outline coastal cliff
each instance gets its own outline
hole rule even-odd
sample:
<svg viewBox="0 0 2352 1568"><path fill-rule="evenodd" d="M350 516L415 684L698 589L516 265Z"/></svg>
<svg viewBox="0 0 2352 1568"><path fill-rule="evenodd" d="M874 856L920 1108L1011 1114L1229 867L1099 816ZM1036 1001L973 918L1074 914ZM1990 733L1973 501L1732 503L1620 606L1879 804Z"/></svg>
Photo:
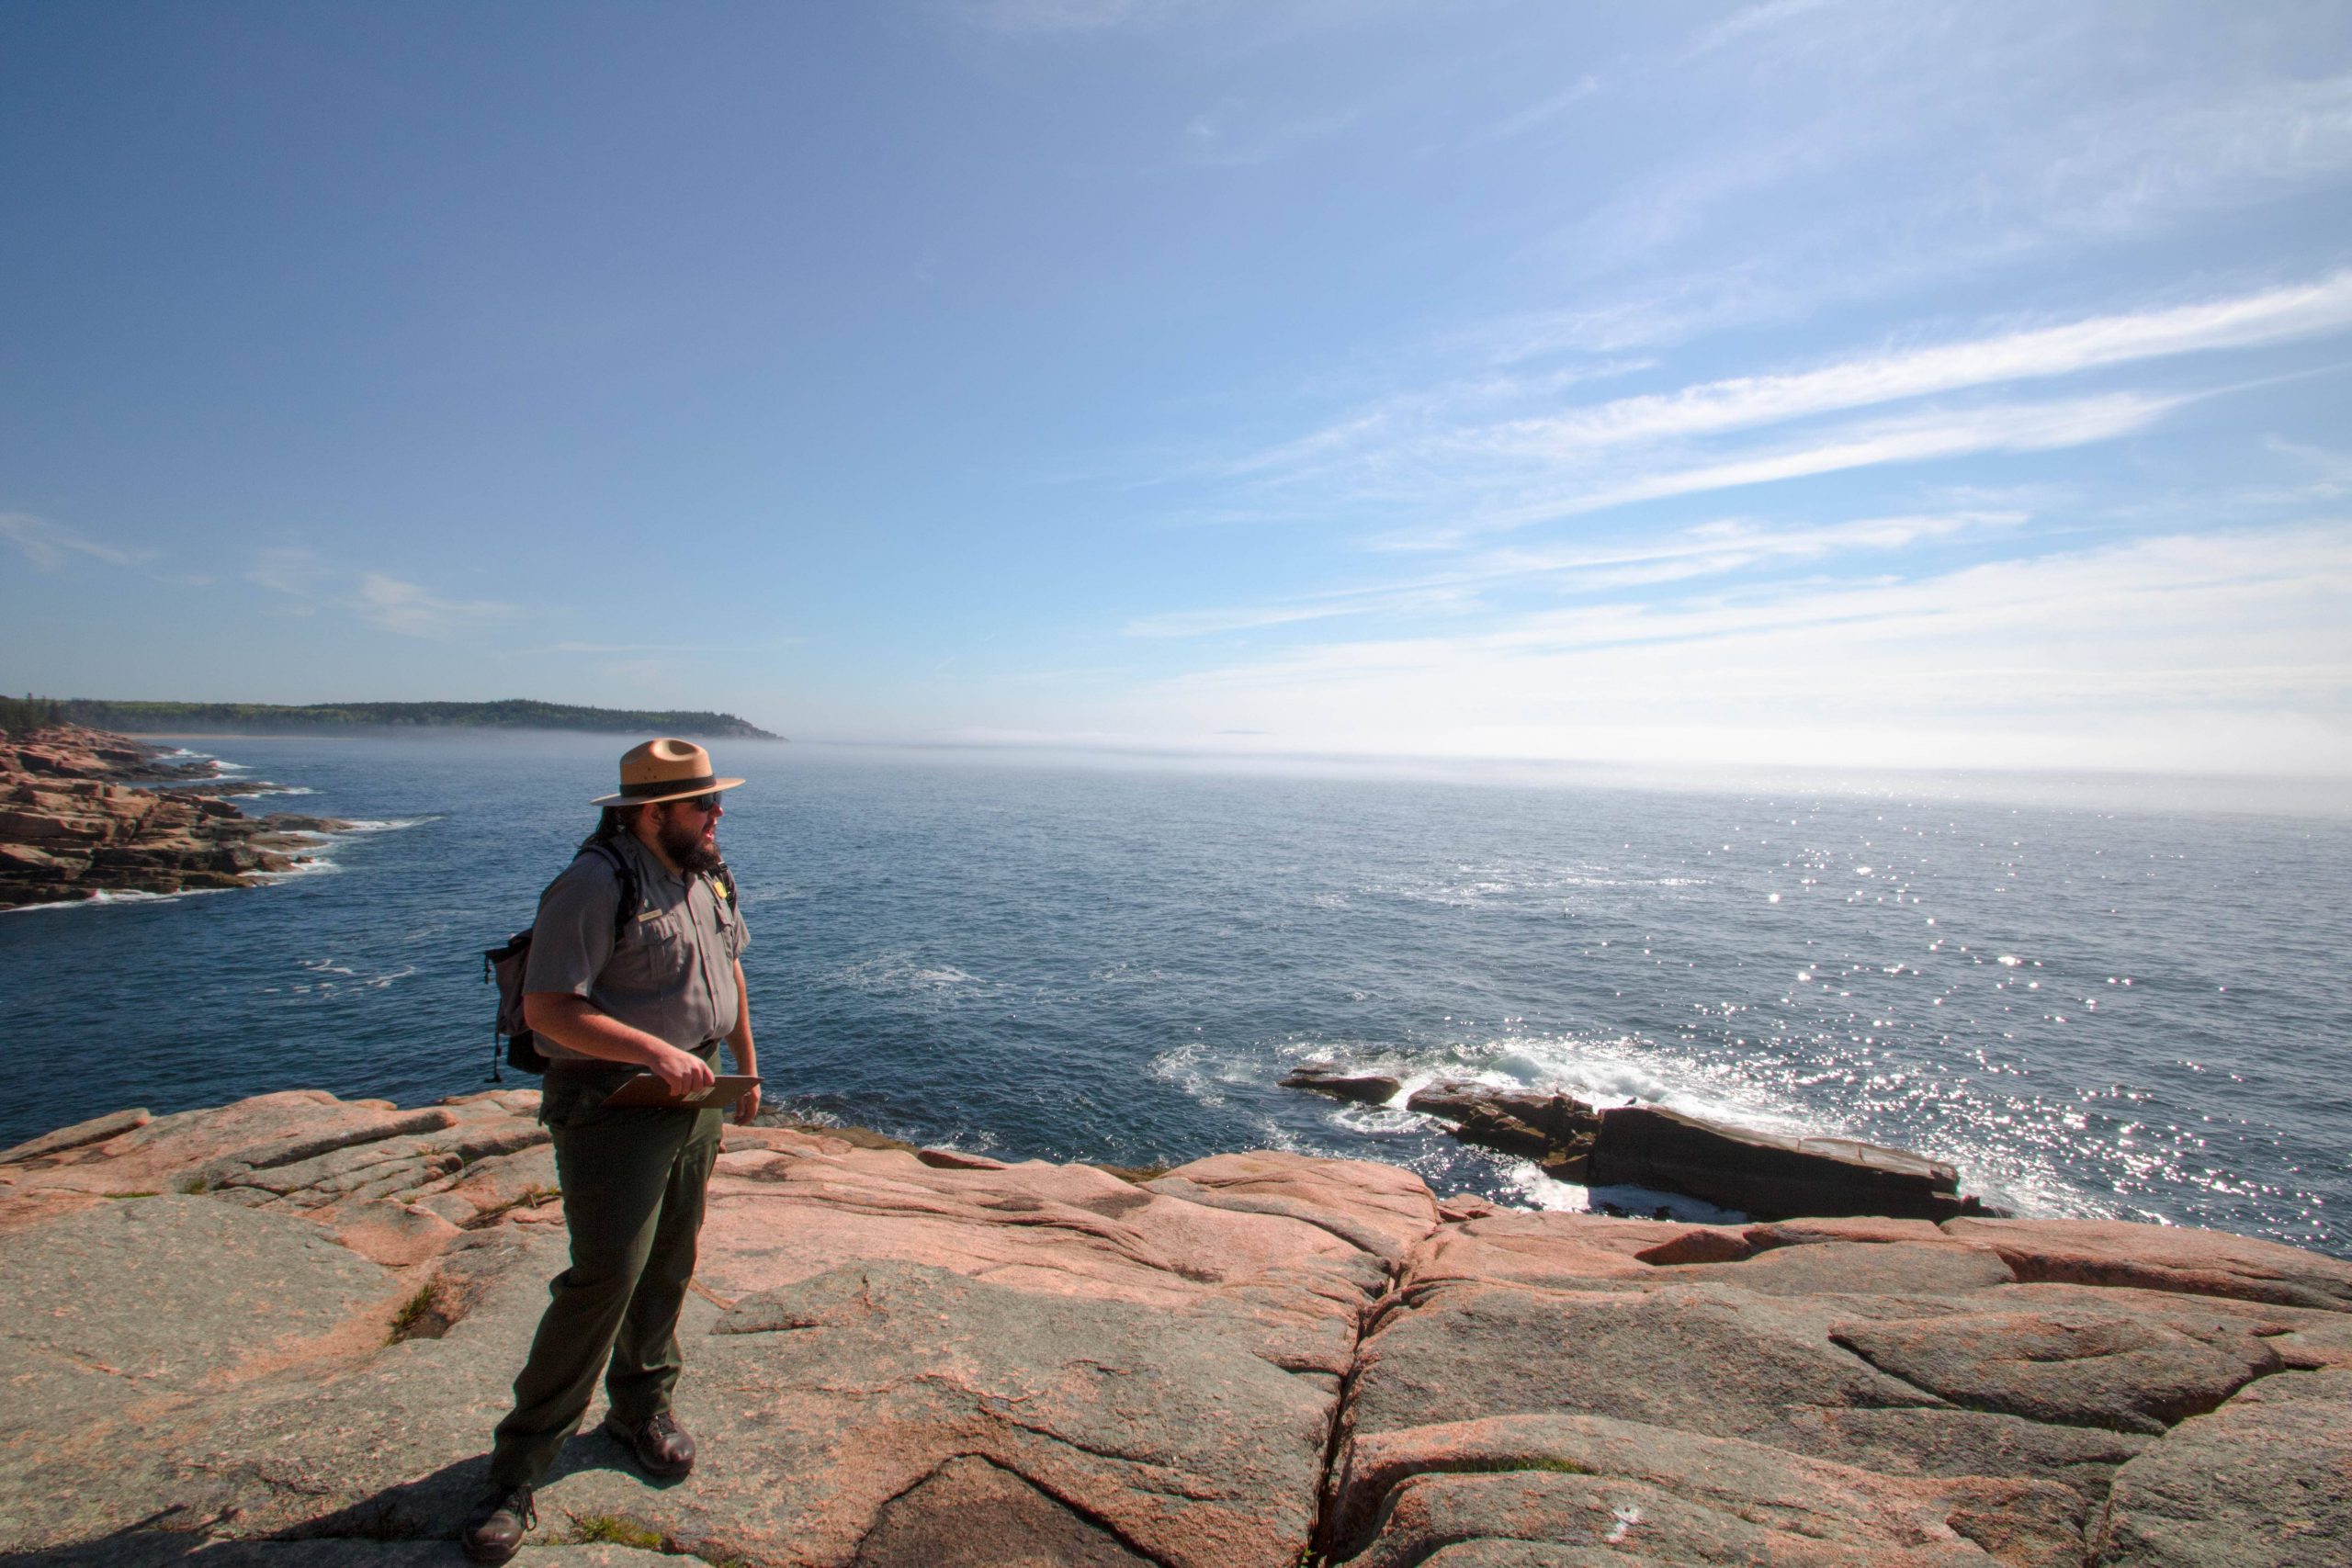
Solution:
<svg viewBox="0 0 2352 1568"><path fill-rule="evenodd" d="M82 899L105 890L159 894L252 886L265 876L295 869L320 835L349 826L333 819L282 814L253 818L221 796L266 787L257 784L219 781L214 764L159 764L154 750L125 736L62 724L17 736L0 733L0 908ZM155 782L174 784L169 790L140 787Z"/></svg>
<svg viewBox="0 0 2352 1568"><path fill-rule="evenodd" d="M1048 1564L1177 1568L1584 1568L1633 1563L2322 1565L2352 1558L2352 1263L2222 1234L2088 1221L1824 1219L1723 1225L1502 1211L1476 1199L1442 1200L1397 1168L1264 1152L1213 1156L1156 1175L888 1147L817 1130L758 1126L727 1133L688 1320L679 1414L705 1451L689 1481L649 1485L590 1421L545 1487L525 1563L649 1564L666 1552L729 1563L875 1568ZM554 1167L530 1090L468 1096L414 1111L300 1090L158 1118L130 1110L0 1153L0 1555L11 1564L443 1562L564 1246Z"/></svg>

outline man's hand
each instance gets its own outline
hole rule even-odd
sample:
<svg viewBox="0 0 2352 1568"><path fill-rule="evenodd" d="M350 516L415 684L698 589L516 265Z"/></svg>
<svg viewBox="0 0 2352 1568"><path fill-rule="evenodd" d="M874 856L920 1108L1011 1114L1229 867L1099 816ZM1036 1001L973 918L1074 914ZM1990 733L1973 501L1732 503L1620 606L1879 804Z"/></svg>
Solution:
<svg viewBox="0 0 2352 1568"><path fill-rule="evenodd" d="M714 1080L713 1069L697 1055L671 1046L664 1045L647 1064L648 1069L659 1077L672 1095L682 1098L693 1092L709 1088Z"/></svg>
<svg viewBox="0 0 2352 1568"><path fill-rule="evenodd" d="M760 1087L754 1084L734 1107L734 1121L739 1125L751 1125L759 1110L761 1101Z"/></svg>
<svg viewBox="0 0 2352 1568"><path fill-rule="evenodd" d="M606 1015L584 998L566 993L526 993L525 999L526 1021L533 1030L571 1049L606 1061L642 1066L659 1078L672 1096L681 1098L712 1086L715 1071L701 1058Z"/></svg>

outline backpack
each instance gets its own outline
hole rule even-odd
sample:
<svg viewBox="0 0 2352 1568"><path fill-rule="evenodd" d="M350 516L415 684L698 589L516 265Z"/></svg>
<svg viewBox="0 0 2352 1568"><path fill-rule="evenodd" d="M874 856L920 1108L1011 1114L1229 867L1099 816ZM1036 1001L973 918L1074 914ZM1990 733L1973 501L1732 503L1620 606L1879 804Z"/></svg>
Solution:
<svg viewBox="0 0 2352 1568"><path fill-rule="evenodd" d="M498 1041L505 1039L504 1064L529 1074L544 1074L550 1063L538 1047L525 1018L523 985L536 921L512 935L503 945L484 951L483 979L497 987L497 1003L492 1039L492 1082L503 1082ZM596 853L612 867L620 887L614 918L614 943L616 950L638 911L640 897L638 880L624 857L605 840L593 837L582 843L575 855ZM722 863L714 874L719 893L731 907L737 902L737 886L730 871Z"/></svg>
<svg viewBox="0 0 2352 1568"><path fill-rule="evenodd" d="M492 1082L503 1082L497 1041L505 1039L504 1063L528 1074L544 1074L549 1060L538 1049L524 1015L523 987L536 921L512 935L503 945L484 951L483 979L498 987L492 1043ZM583 842L575 855L595 853L607 862L619 882L619 895L615 912L614 939L616 948L628 921L633 918L639 897L637 879L623 857L605 841L593 839Z"/></svg>

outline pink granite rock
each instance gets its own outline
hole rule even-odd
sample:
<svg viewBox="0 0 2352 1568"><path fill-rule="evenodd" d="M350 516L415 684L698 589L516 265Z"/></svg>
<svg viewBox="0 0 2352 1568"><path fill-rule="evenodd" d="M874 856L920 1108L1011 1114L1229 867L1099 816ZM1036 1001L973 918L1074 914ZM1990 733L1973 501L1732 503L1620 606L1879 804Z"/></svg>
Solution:
<svg viewBox="0 0 2352 1568"><path fill-rule="evenodd" d="M1360 1314L1387 1279L1379 1258L1334 1233L1360 1221L1361 1211L1324 1215L1326 1224L1141 1189L1093 1168L1030 1162L997 1169L942 1170L896 1152L844 1148L840 1154L723 1154L712 1188L700 1278L724 1299L797 1282L849 1263L887 1259L925 1265L1037 1293L1128 1302L1175 1314L1210 1313L1245 1320L1260 1334L1265 1355L1281 1366L1338 1378L1348 1370Z"/></svg>
<svg viewBox="0 0 2352 1568"><path fill-rule="evenodd" d="M2263 1568L2352 1563L2352 1371L2290 1372L2257 1382L2213 1414L2185 1423L2166 1439L2127 1463L2117 1475L2109 1512L2095 1535L2091 1561L2102 1568Z"/></svg>
<svg viewBox="0 0 2352 1568"><path fill-rule="evenodd" d="M1503 1416L1368 1437L1352 1443L1334 1488L1333 1540L1339 1554L1366 1568L1419 1562L1431 1545L1462 1539L1549 1543L1595 1553L1590 1561L1802 1564L1865 1568L1896 1565L2073 1564L2081 1561L2082 1499L2054 1483L1980 1478L1897 1479L1759 1446L1590 1416Z"/></svg>
<svg viewBox="0 0 2352 1568"><path fill-rule="evenodd" d="M1946 1234L1988 1246L2005 1257L2020 1280L2137 1287L2352 1312L2352 1263L2261 1240L2207 1231L2092 1220L2018 1221L1958 1218L1944 1223Z"/></svg>
<svg viewBox="0 0 2352 1568"><path fill-rule="evenodd" d="M1033 1562L1123 1568L1296 1568L1303 1562L1453 1568L1600 1568L1630 1562L1867 1565L2216 1564L2301 1568L2345 1557L2345 1453L2352 1450L2352 1327L2338 1260L2208 1234L2070 1222L1946 1225L1865 1218L1724 1226L1503 1211L1482 1200L1444 1201L1395 1168L1261 1152L1205 1158L1139 1183L1086 1166L931 1158L852 1129L729 1128L686 1321L679 1414L704 1447L689 1481L649 1487L609 1438L576 1437L543 1491L530 1560L560 1562L581 1532L622 1533L745 1568L997 1568ZM399 1562L443 1554L567 1246L536 1093L508 1089L413 1111L300 1091L151 1120L105 1118L0 1159L0 1555L69 1565Z"/></svg>
<svg viewBox="0 0 2352 1568"><path fill-rule="evenodd" d="M2157 1434L2190 1416L2210 1412L2255 1378L2283 1370L2279 1358L2257 1338L2217 1344L2114 1312L1960 1313L1922 1319L1857 1322L1833 1327L1831 1337L1880 1369L1965 1408L1997 1411L2050 1423Z"/></svg>

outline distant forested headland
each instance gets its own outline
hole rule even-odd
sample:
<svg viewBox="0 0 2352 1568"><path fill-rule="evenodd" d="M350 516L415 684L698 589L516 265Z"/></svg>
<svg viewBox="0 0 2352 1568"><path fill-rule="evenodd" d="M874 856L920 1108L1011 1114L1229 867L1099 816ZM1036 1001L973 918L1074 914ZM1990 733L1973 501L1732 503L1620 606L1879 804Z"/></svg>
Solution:
<svg viewBox="0 0 2352 1568"><path fill-rule="evenodd" d="M62 723L129 732L274 733L365 728L448 728L566 730L726 738L782 739L730 714L706 711L627 710L561 705L521 698L484 702L346 703L301 705L46 698L0 698L0 729L15 732Z"/></svg>

